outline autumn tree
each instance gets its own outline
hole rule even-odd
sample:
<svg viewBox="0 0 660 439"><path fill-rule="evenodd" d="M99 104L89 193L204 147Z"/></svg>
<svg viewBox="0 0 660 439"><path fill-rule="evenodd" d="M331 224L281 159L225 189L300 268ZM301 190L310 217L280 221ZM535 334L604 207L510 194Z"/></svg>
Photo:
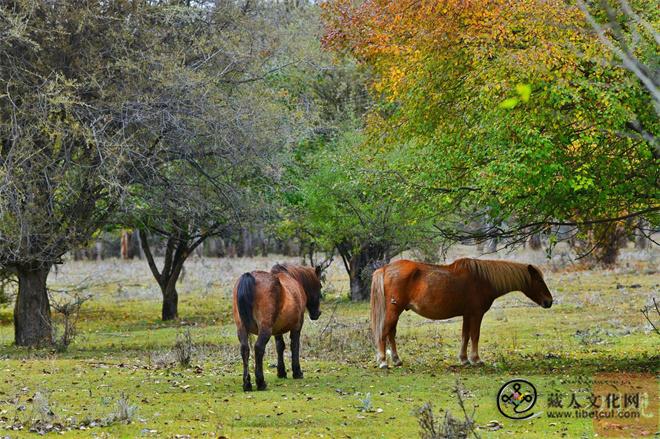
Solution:
<svg viewBox="0 0 660 439"><path fill-rule="evenodd" d="M551 234L556 226L565 225L580 229L602 223L612 224L639 216L657 224L659 169L655 146L648 136L630 135L630 125L640 125L657 138L658 120L654 107L637 78L618 65L593 32L579 8L560 1L409 1L393 2L376 0L359 3L340 0L326 3L326 46L351 53L375 71L372 91L380 97L380 105L367 116L369 138L388 149L405 149L409 159L397 167L411 190L424 192L430 207L444 220L435 224L439 234L450 239L503 237L515 241L540 232ZM650 16L654 8L652 2L639 2L639 12ZM489 225L476 230L465 227L469 223ZM639 51L640 60L654 53Z"/></svg>
<svg viewBox="0 0 660 439"><path fill-rule="evenodd" d="M347 56L337 56L321 49L319 39L322 30L316 5L297 10L290 32L297 36L295 48L290 51L305 60L279 77L280 85L292 98L305 104L308 130L292 148L292 152L284 161L285 172L278 185L281 224L278 229L282 236L298 238L311 262L315 252L338 253L350 279L350 295L353 300L363 300L369 297L371 267L388 261L390 257L410 247L421 224L414 221L416 210L404 205L396 190L396 175L386 183L380 179L377 170L385 160L372 161L372 154L361 147L364 139L361 133L364 115L373 102L367 90L369 72L357 64L354 58Z"/></svg>

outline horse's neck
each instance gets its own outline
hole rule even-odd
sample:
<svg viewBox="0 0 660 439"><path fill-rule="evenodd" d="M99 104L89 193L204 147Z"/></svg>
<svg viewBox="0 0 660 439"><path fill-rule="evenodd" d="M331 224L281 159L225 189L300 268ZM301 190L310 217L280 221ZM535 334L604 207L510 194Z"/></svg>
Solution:
<svg viewBox="0 0 660 439"><path fill-rule="evenodd" d="M307 292L305 288L305 282L300 273L296 272L295 274L293 273L288 273L291 278L300 285L301 290L303 291L303 295L306 301L307 296Z"/></svg>
<svg viewBox="0 0 660 439"><path fill-rule="evenodd" d="M498 290L494 287L493 286L492 292L493 300L494 300L510 293L517 290L515 289L503 291Z"/></svg>
<svg viewBox="0 0 660 439"><path fill-rule="evenodd" d="M511 292L518 291L522 291L527 287L528 283L527 276L523 273L517 273L518 268L516 266L515 271L509 271L506 276L502 276L503 280L497 280L492 271L485 267L479 270L482 279L490 284L492 289L490 294L494 300ZM484 275L484 273L490 273L489 275ZM488 262L483 261L487 264Z"/></svg>
<svg viewBox="0 0 660 439"><path fill-rule="evenodd" d="M522 292L525 285L508 285L507 287L502 290L498 290L497 288L493 287L493 300L508 294L512 292L520 291Z"/></svg>

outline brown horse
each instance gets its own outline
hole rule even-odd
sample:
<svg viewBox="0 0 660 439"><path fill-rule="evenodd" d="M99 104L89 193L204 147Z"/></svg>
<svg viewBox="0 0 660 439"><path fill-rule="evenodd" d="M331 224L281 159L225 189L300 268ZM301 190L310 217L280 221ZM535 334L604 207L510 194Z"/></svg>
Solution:
<svg viewBox="0 0 660 439"><path fill-rule="evenodd" d="M290 332L293 378L303 378L299 360L300 336L306 307L312 320L318 319L321 314L319 309L321 284L320 279L321 267L310 267L276 264L270 272L258 271L243 274L236 283L233 292L233 314L237 329L243 363L243 391L252 390L248 365L250 350L248 333L258 335L254 346L255 358L255 377L258 391L267 389L263 374L263 355L271 335L275 336L278 360L277 369L278 377L287 378L283 355L285 347L283 334Z"/></svg>
<svg viewBox="0 0 660 439"><path fill-rule="evenodd" d="M468 364L467 347L468 341L472 340L469 361L474 364L481 364L478 349L481 321L495 299L512 291L521 291L540 306L550 309L553 300L539 269L532 265L506 261L482 260L462 258L449 265L434 265L399 259L373 272L371 292L371 326L377 351L378 367L388 368L385 350L387 339L390 344L393 364L399 367L402 363L397 352L395 337L397 324L400 314L405 310L412 310L424 317L435 320L446 319L457 316L463 316L462 341L459 358L462 364Z"/></svg>

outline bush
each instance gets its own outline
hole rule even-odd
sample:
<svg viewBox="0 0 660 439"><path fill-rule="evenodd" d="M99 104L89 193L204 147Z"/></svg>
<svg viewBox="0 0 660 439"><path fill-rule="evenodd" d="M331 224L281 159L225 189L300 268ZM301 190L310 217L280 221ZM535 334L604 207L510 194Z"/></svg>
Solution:
<svg viewBox="0 0 660 439"><path fill-rule="evenodd" d="M191 337L190 330L186 328L186 331L178 334L173 350L176 360L179 365L183 367L189 367L192 361L193 356L195 351L195 346L193 342Z"/></svg>
<svg viewBox="0 0 660 439"><path fill-rule="evenodd" d="M474 412L469 416L466 410L463 397L463 389L460 383L457 381L453 391L456 396L458 404L463 413L463 419L454 417L450 411L446 409L443 421L436 420L433 413L433 408L430 402L425 403L421 408L417 410L417 415L420 428L420 437L423 439L463 439L467 438L471 435L476 438L480 438L475 429Z"/></svg>

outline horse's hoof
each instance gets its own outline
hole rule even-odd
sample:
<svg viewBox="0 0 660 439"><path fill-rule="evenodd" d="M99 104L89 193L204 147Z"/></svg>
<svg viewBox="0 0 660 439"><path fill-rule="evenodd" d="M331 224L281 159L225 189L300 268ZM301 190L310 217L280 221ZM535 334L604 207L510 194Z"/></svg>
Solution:
<svg viewBox="0 0 660 439"><path fill-rule="evenodd" d="M398 358L394 360L393 361L393 366L398 367L402 366L403 364L402 360Z"/></svg>
<svg viewBox="0 0 660 439"><path fill-rule="evenodd" d="M293 373L293 378L296 379L302 379L304 376L302 371L295 373Z"/></svg>
<svg viewBox="0 0 660 439"><path fill-rule="evenodd" d="M248 392L253 390L251 383L250 383L245 384L244 382L243 387L243 391Z"/></svg>
<svg viewBox="0 0 660 439"><path fill-rule="evenodd" d="M470 360L470 363L474 366L480 366L484 365L484 362L482 360L478 359L479 360Z"/></svg>
<svg viewBox="0 0 660 439"><path fill-rule="evenodd" d="M467 358L459 358L460 364L464 366L470 364L470 363Z"/></svg>
<svg viewBox="0 0 660 439"><path fill-rule="evenodd" d="M381 369L387 369L388 367L388 366L387 362L380 362L379 366L377 366Z"/></svg>
<svg viewBox="0 0 660 439"><path fill-rule="evenodd" d="M287 376L286 372L280 372L278 371L277 377L280 378L284 379L288 377Z"/></svg>
<svg viewBox="0 0 660 439"><path fill-rule="evenodd" d="M257 383L257 390L260 391L266 390L267 386L265 382L263 383Z"/></svg>

